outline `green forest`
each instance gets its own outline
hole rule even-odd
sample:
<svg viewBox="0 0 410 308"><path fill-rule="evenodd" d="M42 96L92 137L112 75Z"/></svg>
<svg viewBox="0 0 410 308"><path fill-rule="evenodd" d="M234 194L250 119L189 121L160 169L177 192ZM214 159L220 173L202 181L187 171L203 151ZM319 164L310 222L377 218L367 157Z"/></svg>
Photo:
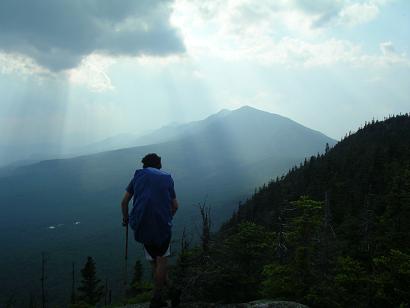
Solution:
<svg viewBox="0 0 410 308"><path fill-rule="evenodd" d="M260 298L271 298L295 301L314 307L408 307L410 299L410 115L400 115L383 120L367 123L354 134L349 134L339 143L322 155L313 156L281 177L258 189L252 197L241 205L229 221L215 234L209 234L209 218L205 217L202 245L190 248L184 242L174 273L174 282L179 285L184 301L227 302L245 302Z"/></svg>
<svg viewBox="0 0 410 308"><path fill-rule="evenodd" d="M298 302L313 307L409 307L410 300L410 116L405 114L367 123L354 134L350 133L332 148L326 147L325 153L313 156L293 168L284 176L277 178L257 189L218 230L212 230L212 206L204 203L199 207L202 220L200 239L189 239L184 232L177 248L179 252L170 272L171 293L177 294L183 303L240 303L265 298ZM88 256L78 283L74 283L74 267L71 294L71 307L94 307L97 303L112 306L109 286L98 279L95 261ZM132 278L124 288L122 304L148 301L151 295L152 283L143 278L148 276L139 260L135 261ZM30 307L39 307L41 300L30 297ZM11 300L7 306L14 307Z"/></svg>

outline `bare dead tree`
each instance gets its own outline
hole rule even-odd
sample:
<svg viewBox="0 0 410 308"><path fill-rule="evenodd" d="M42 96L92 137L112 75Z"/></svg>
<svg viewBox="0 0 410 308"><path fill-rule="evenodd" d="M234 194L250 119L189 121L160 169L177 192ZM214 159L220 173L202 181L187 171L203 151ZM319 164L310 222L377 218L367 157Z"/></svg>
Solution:
<svg viewBox="0 0 410 308"><path fill-rule="evenodd" d="M280 264L284 264L286 260L287 252L288 254L287 239L287 233L289 229L289 223L297 214L298 210L293 203L289 203L286 199L286 202L284 206L280 208L276 222L276 238L275 247L276 255L278 259Z"/></svg>
<svg viewBox="0 0 410 308"><path fill-rule="evenodd" d="M333 227L332 222L332 216L331 212L329 199L328 196L328 192L325 192L325 196L324 215L324 224L325 232L328 232L328 229L332 235L334 239L336 238L336 234Z"/></svg>
<svg viewBox="0 0 410 308"><path fill-rule="evenodd" d="M108 280L107 278L105 282L104 297L104 306L107 306L108 302Z"/></svg>
<svg viewBox="0 0 410 308"><path fill-rule="evenodd" d="M364 205L362 212L360 216L362 223L361 222L362 233L362 237L363 237L362 241L366 252L371 258L372 254L372 249L371 238L373 231L374 226L375 216L374 212L371 206L371 197L370 195L366 197Z"/></svg>
<svg viewBox="0 0 410 308"><path fill-rule="evenodd" d="M71 304L75 304L76 300L75 289L75 264L76 263L72 262L72 277L71 294L71 301L70 299Z"/></svg>
<svg viewBox="0 0 410 308"><path fill-rule="evenodd" d="M13 294L9 296L4 303L4 307L7 308L11 308L15 307L16 303L16 299L14 294Z"/></svg>
<svg viewBox="0 0 410 308"><path fill-rule="evenodd" d="M287 249L285 241L284 223L281 216L279 216L278 219L278 228L276 240L276 251L280 264L283 264L286 255Z"/></svg>
<svg viewBox="0 0 410 308"><path fill-rule="evenodd" d="M323 277L324 279L329 272L329 260L332 254L331 252L332 248L332 241L336 239L336 234L332 222L332 216L328 191L325 192L325 197L323 211L323 226L319 237L319 241L321 248L319 254L318 259Z"/></svg>
<svg viewBox="0 0 410 308"><path fill-rule="evenodd" d="M206 206L206 201L199 206L202 222L202 229L201 238L202 248L203 252L207 253L209 250L210 239L211 227L211 210L210 206Z"/></svg>
<svg viewBox="0 0 410 308"><path fill-rule="evenodd" d="M28 307L31 308L37 308L37 304L36 299L33 293L30 293L29 299L29 303Z"/></svg>
<svg viewBox="0 0 410 308"><path fill-rule="evenodd" d="M183 253L187 251L189 247L189 242L187 238L186 228L185 226L182 232L180 243L180 252Z"/></svg>
<svg viewBox="0 0 410 308"><path fill-rule="evenodd" d="M45 308L46 308L47 304L46 299L46 261L45 253L43 251L41 254L42 259L41 264L42 264L41 269L41 282L42 298L41 296L42 302L42 307Z"/></svg>

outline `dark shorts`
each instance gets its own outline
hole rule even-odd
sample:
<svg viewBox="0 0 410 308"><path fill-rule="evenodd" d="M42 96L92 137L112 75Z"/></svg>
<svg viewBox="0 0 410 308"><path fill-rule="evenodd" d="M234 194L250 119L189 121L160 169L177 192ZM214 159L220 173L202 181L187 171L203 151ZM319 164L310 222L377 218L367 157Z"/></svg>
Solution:
<svg viewBox="0 0 410 308"><path fill-rule="evenodd" d="M144 248L146 257L149 261L151 259L155 261L156 257L168 256L170 255L170 239L169 239L162 244L158 246L159 245L154 245L144 244Z"/></svg>

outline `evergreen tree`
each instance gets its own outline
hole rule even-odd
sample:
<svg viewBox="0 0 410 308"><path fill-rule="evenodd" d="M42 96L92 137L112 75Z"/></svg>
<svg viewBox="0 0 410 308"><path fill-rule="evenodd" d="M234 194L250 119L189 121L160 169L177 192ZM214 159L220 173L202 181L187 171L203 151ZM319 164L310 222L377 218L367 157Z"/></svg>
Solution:
<svg viewBox="0 0 410 308"><path fill-rule="evenodd" d="M397 250L392 249L386 256L382 256L374 259L375 273L373 282L376 290L375 295L375 306L388 306L390 305L398 307L406 307L410 302L410 255Z"/></svg>
<svg viewBox="0 0 410 308"><path fill-rule="evenodd" d="M317 268L320 261L317 257L318 244L320 241L320 229L322 222L322 203L311 200L306 197L301 197L299 200L291 203L292 207L287 210L291 210L293 216L287 228L287 235L290 249L289 254L289 262L285 265L281 265L281 259L275 261L275 262L264 267L263 274L266 280L262 283L263 287L263 293L265 296L278 297L289 297L293 294L298 300L302 300L309 293L308 291L317 277Z"/></svg>
<svg viewBox="0 0 410 308"><path fill-rule="evenodd" d="M86 303L90 305L96 305L101 298L104 292L104 288L101 283L101 282L96 276L96 267L93 258L89 256L86 263L84 267L81 271L82 278L80 287L78 289L79 294L78 297L79 300Z"/></svg>
<svg viewBox="0 0 410 308"><path fill-rule="evenodd" d="M136 260L134 267L134 271L131 283L129 288L126 293L127 297L132 297L137 295L146 291L146 286L143 282L142 280L143 274L143 269L140 260Z"/></svg>
<svg viewBox="0 0 410 308"><path fill-rule="evenodd" d="M171 282L173 291L178 293L177 297L179 298L182 292L186 288L188 277L188 270L190 266L189 243L186 233L186 228L184 228L181 236L180 243L180 250L176 262L175 266L171 269Z"/></svg>
<svg viewBox="0 0 410 308"><path fill-rule="evenodd" d="M132 277L131 285L138 285L141 283L143 274L142 264L141 264L140 260L137 260L135 263L134 268L133 279Z"/></svg>
<svg viewBox="0 0 410 308"><path fill-rule="evenodd" d="M336 292L337 301L341 306L346 307L350 306L353 307L361 307L367 300L367 288L369 284L369 278L363 266L360 262L349 257L341 257L337 259L334 281L334 288Z"/></svg>

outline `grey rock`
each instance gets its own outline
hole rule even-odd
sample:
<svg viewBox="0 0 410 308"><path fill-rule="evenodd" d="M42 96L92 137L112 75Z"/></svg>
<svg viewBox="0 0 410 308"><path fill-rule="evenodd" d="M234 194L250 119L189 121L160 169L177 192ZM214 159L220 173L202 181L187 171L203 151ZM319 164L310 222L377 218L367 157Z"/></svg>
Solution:
<svg viewBox="0 0 410 308"><path fill-rule="evenodd" d="M228 304L206 303L194 302L196 303L181 303L180 308L308 308L308 306L299 303L287 301L278 301L265 299L263 300L259 300L246 303ZM128 305L121 307L117 308L145 308L149 307L149 303L142 303L140 304Z"/></svg>

